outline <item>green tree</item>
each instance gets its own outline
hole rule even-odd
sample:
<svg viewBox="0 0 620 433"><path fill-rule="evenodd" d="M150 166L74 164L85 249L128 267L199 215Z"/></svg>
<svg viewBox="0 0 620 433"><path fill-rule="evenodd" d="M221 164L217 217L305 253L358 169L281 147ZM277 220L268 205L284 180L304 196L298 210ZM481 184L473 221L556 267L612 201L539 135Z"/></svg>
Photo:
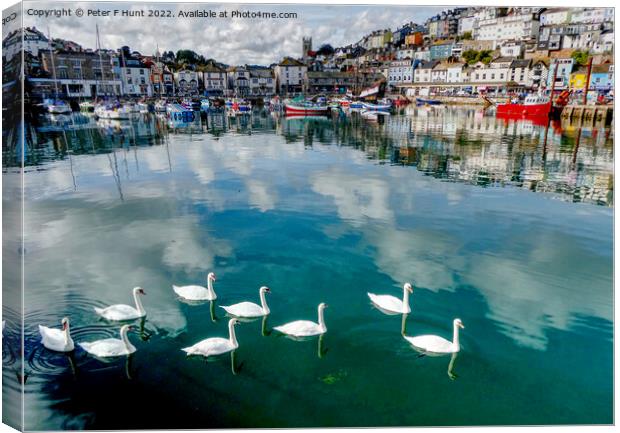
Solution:
<svg viewBox="0 0 620 433"><path fill-rule="evenodd" d="M476 61L476 62L479 61L485 64L489 64L493 58L493 51L491 50L483 50L479 52L478 53Z"/></svg>
<svg viewBox="0 0 620 433"><path fill-rule="evenodd" d="M574 60L576 64L582 66L587 64L588 62L588 53L589 52L585 51L575 50L571 55L572 59Z"/></svg>
<svg viewBox="0 0 620 433"><path fill-rule="evenodd" d="M461 40L471 40L473 39L471 30L466 32L465 31L461 37Z"/></svg>
<svg viewBox="0 0 620 433"><path fill-rule="evenodd" d="M475 50L467 50L462 53L463 60L464 59L468 64L472 64L476 63L478 56L479 52Z"/></svg>

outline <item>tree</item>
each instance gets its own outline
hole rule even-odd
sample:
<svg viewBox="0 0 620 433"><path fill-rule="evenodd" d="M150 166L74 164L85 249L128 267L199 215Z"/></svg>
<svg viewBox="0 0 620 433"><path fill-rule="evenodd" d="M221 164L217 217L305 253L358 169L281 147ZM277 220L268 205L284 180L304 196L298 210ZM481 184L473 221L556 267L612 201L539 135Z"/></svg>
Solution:
<svg viewBox="0 0 620 433"><path fill-rule="evenodd" d="M477 59L479 52L475 50L467 50L462 53L462 55L463 59L469 64L473 64L477 62L476 58Z"/></svg>
<svg viewBox="0 0 620 433"><path fill-rule="evenodd" d="M475 61L479 61L485 64L489 64L492 61L493 57L493 51L491 50L483 50L478 53L477 60Z"/></svg>
<svg viewBox="0 0 620 433"><path fill-rule="evenodd" d="M335 51L332 45L331 45L327 43L322 45L317 52L318 55L332 55Z"/></svg>
<svg viewBox="0 0 620 433"><path fill-rule="evenodd" d="M582 66L587 64L588 62L588 53L589 52L585 51L575 50L571 55L572 59L574 60L576 64Z"/></svg>
<svg viewBox="0 0 620 433"><path fill-rule="evenodd" d="M471 40L473 39L471 30L466 32L465 31L461 37L461 40Z"/></svg>

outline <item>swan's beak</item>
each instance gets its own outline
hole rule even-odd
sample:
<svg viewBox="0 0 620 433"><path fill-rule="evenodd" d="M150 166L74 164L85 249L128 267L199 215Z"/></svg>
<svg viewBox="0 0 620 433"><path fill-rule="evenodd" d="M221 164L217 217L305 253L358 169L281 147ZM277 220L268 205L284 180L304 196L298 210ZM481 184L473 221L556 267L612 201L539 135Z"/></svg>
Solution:
<svg viewBox="0 0 620 433"><path fill-rule="evenodd" d="M62 329L65 330L67 329L67 323L65 323L67 322L63 323Z"/></svg>
<svg viewBox="0 0 620 433"><path fill-rule="evenodd" d="M465 329L465 327L462 323L458 325L461 327L459 328Z"/></svg>

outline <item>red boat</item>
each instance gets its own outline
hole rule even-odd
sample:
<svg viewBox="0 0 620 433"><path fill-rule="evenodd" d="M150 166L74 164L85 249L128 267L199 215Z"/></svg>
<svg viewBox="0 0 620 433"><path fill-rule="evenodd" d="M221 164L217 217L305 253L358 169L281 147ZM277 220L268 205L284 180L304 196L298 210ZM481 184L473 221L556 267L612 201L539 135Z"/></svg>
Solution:
<svg viewBox="0 0 620 433"><path fill-rule="evenodd" d="M522 103L516 103L498 104L496 114L499 116L511 116L534 117L548 117L552 108L552 104L551 99L536 95L528 95Z"/></svg>
<svg viewBox="0 0 620 433"><path fill-rule="evenodd" d="M308 103L297 103L285 102L284 106L285 108L285 114L290 115L320 116L328 114L328 107L325 105L320 105Z"/></svg>

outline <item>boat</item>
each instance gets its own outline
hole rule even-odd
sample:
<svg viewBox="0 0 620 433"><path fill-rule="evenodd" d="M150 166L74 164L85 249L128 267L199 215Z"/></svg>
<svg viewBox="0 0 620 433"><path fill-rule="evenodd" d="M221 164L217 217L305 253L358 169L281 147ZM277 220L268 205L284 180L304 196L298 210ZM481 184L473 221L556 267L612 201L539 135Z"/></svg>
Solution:
<svg viewBox="0 0 620 433"><path fill-rule="evenodd" d="M201 103L196 101L194 101L190 98L184 98L181 103L182 106L189 110L195 111L199 111L201 108Z"/></svg>
<svg viewBox="0 0 620 433"><path fill-rule="evenodd" d="M208 112L211 105L209 99L203 99L200 101L200 105L201 111L206 112Z"/></svg>
<svg viewBox="0 0 620 433"><path fill-rule="evenodd" d="M439 100L429 99L417 97L416 100L416 104L419 105L441 105L441 101Z"/></svg>
<svg viewBox="0 0 620 433"><path fill-rule="evenodd" d="M522 102L516 101L503 104L497 104L496 115L505 116L539 117L547 117L551 114L552 104L551 99L537 94L530 94Z"/></svg>
<svg viewBox="0 0 620 433"><path fill-rule="evenodd" d="M368 111L386 112L390 113L389 112L391 109L391 104L385 102L383 103L377 104L366 102L362 102L362 107Z"/></svg>
<svg viewBox="0 0 620 433"><path fill-rule="evenodd" d="M94 112L95 106L95 105L93 102L89 101L84 101L80 103L79 102L80 111L85 112Z"/></svg>
<svg viewBox="0 0 620 433"><path fill-rule="evenodd" d="M166 112L166 102L163 100L158 100L154 105L154 111L157 112Z"/></svg>
<svg viewBox="0 0 620 433"><path fill-rule="evenodd" d="M329 113L329 107L326 105L318 104L307 101L292 100L288 100L284 102L284 109L286 115L303 115L307 116L326 115Z"/></svg>
<svg viewBox="0 0 620 433"><path fill-rule="evenodd" d="M175 103L171 103L166 105L166 112L167 118L171 121L193 122L196 118L197 114L192 110L183 105Z"/></svg>
<svg viewBox="0 0 620 433"><path fill-rule="evenodd" d="M126 105L122 105L116 101L111 103L103 103L98 105L94 108L94 112L97 117L103 119L123 120L132 118L132 112L131 108Z"/></svg>
<svg viewBox="0 0 620 433"><path fill-rule="evenodd" d="M353 101L349 103L349 109L357 110L363 108L363 103L360 101Z"/></svg>
<svg viewBox="0 0 620 433"><path fill-rule="evenodd" d="M47 111L51 114L70 114L72 111L71 107L65 101L57 99L45 99L43 104Z"/></svg>
<svg viewBox="0 0 620 433"><path fill-rule="evenodd" d="M148 103L144 102L139 102L137 105L137 106L139 113L144 114L146 114L150 112L150 108Z"/></svg>

